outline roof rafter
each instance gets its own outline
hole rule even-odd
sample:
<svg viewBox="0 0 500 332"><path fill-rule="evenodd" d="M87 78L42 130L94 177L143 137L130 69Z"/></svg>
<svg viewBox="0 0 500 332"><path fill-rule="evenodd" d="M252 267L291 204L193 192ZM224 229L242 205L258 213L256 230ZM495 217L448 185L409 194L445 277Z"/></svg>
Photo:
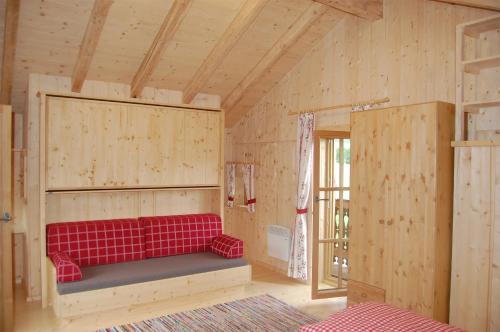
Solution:
<svg viewBox="0 0 500 332"><path fill-rule="evenodd" d="M136 97L140 95L145 85L160 61L163 54L169 43L175 35L188 11L192 0L174 0L172 5L153 41L138 70L134 76L131 85L131 93L132 97Z"/></svg>
<svg viewBox="0 0 500 332"><path fill-rule="evenodd" d="M201 65L184 90L184 103L190 103L196 95L205 85L216 70L221 64L225 58L252 24L265 6L270 0L246 0L240 10L208 56Z"/></svg>
<svg viewBox="0 0 500 332"><path fill-rule="evenodd" d="M72 75L72 92L80 92L90 67L102 31L110 8L114 0L95 0L81 45L80 46L79 52Z"/></svg>
<svg viewBox="0 0 500 332"><path fill-rule="evenodd" d="M0 91L0 103L10 105L11 101L13 79L14 65L16 47L18 26L20 5L20 0L7 0L6 5L4 35L3 55L2 64L1 90Z"/></svg>
<svg viewBox="0 0 500 332"><path fill-rule="evenodd" d="M433 0L435 1L452 4L459 5L476 8L485 9L489 10L500 11L500 1L498 0Z"/></svg>
<svg viewBox="0 0 500 332"><path fill-rule="evenodd" d="M318 3L313 2L306 10L287 30L250 72L245 76L225 99L222 104L223 108L230 113L231 109L240 101L246 91L262 77L287 51L313 24L318 18L328 11L328 7Z"/></svg>
<svg viewBox="0 0 500 332"><path fill-rule="evenodd" d="M372 21L380 19L383 17L383 0L312 0L334 8L353 15Z"/></svg>

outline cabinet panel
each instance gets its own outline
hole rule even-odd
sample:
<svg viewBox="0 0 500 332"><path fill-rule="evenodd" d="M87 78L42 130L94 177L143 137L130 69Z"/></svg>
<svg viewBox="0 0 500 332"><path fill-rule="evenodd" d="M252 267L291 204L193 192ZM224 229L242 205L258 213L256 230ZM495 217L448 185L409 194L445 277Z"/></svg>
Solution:
<svg viewBox="0 0 500 332"><path fill-rule="evenodd" d="M492 231L493 249L492 253L491 276L490 314L491 319L490 324L490 331L500 331L500 147L492 148L492 164L495 167L494 172L494 205L493 209L494 213L494 219Z"/></svg>
<svg viewBox="0 0 500 332"><path fill-rule="evenodd" d="M102 188L152 187L214 185L219 183L220 149L220 113L176 108L65 98L49 97L48 101L47 114L47 189L52 190Z"/></svg>
<svg viewBox="0 0 500 332"><path fill-rule="evenodd" d="M498 331L500 322L500 225L500 147L457 147L456 152L458 164L455 187L455 202L453 232L453 260L451 279L450 314L450 323L472 332L477 331Z"/></svg>
<svg viewBox="0 0 500 332"><path fill-rule="evenodd" d="M450 316L450 323L471 331L487 331L490 249L490 227L491 185L490 176L491 168L490 147L482 148L457 148L457 163L453 235L453 252L452 259L453 263L451 281Z"/></svg>
<svg viewBox="0 0 500 332"><path fill-rule="evenodd" d="M379 171L387 162L387 145L390 140L389 127L384 125L383 120L376 112L367 112L362 119L353 114L351 118L351 175L352 199L354 203L350 208L350 217L355 223L351 224L349 253L350 279L364 282L377 287L383 287L384 273L387 252L384 251L384 242L388 240L385 233L386 212L385 203L386 205L385 195L388 189L385 173ZM374 209L374 205L379 207Z"/></svg>
<svg viewBox="0 0 500 332"><path fill-rule="evenodd" d="M440 103L423 104L360 112L351 114L351 149L352 159L351 172L352 190L350 260L350 279L384 289L386 302L402 308L406 308L441 321L448 321L448 302L450 251L450 231L452 204L452 186L450 181L440 181L439 177L452 174L453 162L450 143L453 136L453 105ZM442 171L437 169L438 157L442 165ZM437 218L439 208L443 210L442 218Z"/></svg>

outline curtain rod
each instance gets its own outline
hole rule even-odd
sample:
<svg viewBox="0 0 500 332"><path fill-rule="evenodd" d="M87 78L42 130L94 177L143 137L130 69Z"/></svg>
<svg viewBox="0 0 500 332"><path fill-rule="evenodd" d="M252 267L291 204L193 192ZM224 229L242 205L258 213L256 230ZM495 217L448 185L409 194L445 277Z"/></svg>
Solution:
<svg viewBox="0 0 500 332"><path fill-rule="evenodd" d="M324 107L311 109L292 112L288 112L288 115L296 115L306 113L314 113L329 110L339 109L342 108L353 107L369 105L375 105L390 102L390 97L386 97L382 99L377 99L359 102L355 103L347 104L340 104Z"/></svg>
<svg viewBox="0 0 500 332"><path fill-rule="evenodd" d="M245 165L249 164L251 165L260 166L259 163L250 162L234 161L227 161L226 164L238 164Z"/></svg>

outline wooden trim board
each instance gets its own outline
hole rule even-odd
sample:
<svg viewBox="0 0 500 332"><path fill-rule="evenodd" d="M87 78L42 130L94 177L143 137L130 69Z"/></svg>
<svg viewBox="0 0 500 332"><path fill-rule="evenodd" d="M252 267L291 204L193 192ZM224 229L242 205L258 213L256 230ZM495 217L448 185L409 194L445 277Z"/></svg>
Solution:
<svg viewBox="0 0 500 332"><path fill-rule="evenodd" d="M11 99L14 76L15 55L16 51L18 25L20 9L20 0L7 0L5 3L4 34L3 53L1 73L0 103L5 104L11 104Z"/></svg>
<svg viewBox="0 0 500 332"><path fill-rule="evenodd" d="M157 106L169 107L187 109L198 110L213 111L220 112L223 110L220 108L204 106L200 106L188 104L184 104L164 103L145 99L135 98L110 98L96 97L85 95L78 93L65 93L50 91L39 91L38 94L40 97L44 94L47 97L55 97L66 98L81 99L97 101L131 104Z"/></svg>
<svg viewBox="0 0 500 332"><path fill-rule="evenodd" d="M133 305L166 300L220 289L247 285L251 280L251 265L179 277L115 287L63 295L57 294L55 268L50 259L45 258L49 267L47 277L49 281L49 303L57 317L63 318L118 308Z"/></svg>
<svg viewBox="0 0 500 332"><path fill-rule="evenodd" d="M349 280L349 286L347 291L348 301L348 305L360 303L368 301L372 301L385 303L385 290L381 288L377 287L361 282L353 280Z"/></svg>

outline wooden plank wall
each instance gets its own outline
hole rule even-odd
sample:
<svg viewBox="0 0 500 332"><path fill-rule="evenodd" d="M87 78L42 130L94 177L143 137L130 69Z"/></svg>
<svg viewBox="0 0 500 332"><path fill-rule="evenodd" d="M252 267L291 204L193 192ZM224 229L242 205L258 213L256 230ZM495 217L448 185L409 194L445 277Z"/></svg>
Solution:
<svg viewBox="0 0 500 332"><path fill-rule="evenodd" d="M247 257L252 261L268 265L283 273L287 272L287 263L267 256L267 226L272 223L292 228L294 220L296 182L295 139L296 133L296 118L287 116L288 111L335 104L349 103L374 98L390 97L391 101L387 106L403 105L438 100L455 103L455 26L460 23L491 15L492 12L424 0L384 0L384 19L371 23L351 16L340 23L283 79L238 123L226 132L231 151L226 153L234 160L253 160L259 163L256 172L257 213L251 214L240 208L226 209L226 227L232 234L245 240ZM319 113L317 123L317 129L348 129L349 116L345 111ZM237 182L237 201L241 200L242 184Z"/></svg>
<svg viewBox="0 0 500 332"><path fill-rule="evenodd" d="M39 180L39 108L40 102L37 96L38 91L71 92L71 79L67 77L36 74L30 74L26 110L25 132L27 153L26 196L27 202L24 206L26 218L25 222L26 226L27 260L25 275L28 300L39 300L41 295L41 284L40 267L41 263L40 250L40 221L39 206L40 199ZM198 192L191 192L165 193L149 194L151 199L146 200L147 194L140 197L135 197L130 193L107 194L110 201L100 202L101 211L95 208L96 194L79 194L78 201L66 202L82 213L69 212L66 208L56 209L47 211L51 217L51 221L62 220L58 218L85 219L95 216L108 218L121 217L130 212L133 216L143 214L176 211L182 212L188 203L202 196L208 197L208 191ZM87 96L107 98L128 98L130 94L130 86L124 84L95 81L85 81L81 93ZM162 90L151 88L144 88L142 98L159 102L177 104L182 103L182 93L178 91ZM200 106L215 107L220 107L220 96L202 94L197 96L192 104ZM201 208L218 204L207 197ZM173 210L166 208L168 202L175 202L180 204L178 208ZM134 202L128 207L129 202ZM85 199L80 198L86 195Z"/></svg>
<svg viewBox="0 0 500 332"><path fill-rule="evenodd" d="M139 192L102 192L51 194L47 196L46 222L51 223L63 221L96 220L118 218L127 218L145 216L198 213L218 213L219 209L218 189L195 189L191 190L155 190Z"/></svg>
<svg viewBox="0 0 500 332"><path fill-rule="evenodd" d="M460 244L453 247L451 283L450 312L450 323L469 331L498 331L500 327L500 159L500 147L458 147L457 152L457 179L456 183L454 220L453 241Z"/></svg>
<svg viewBox="0 0 500 332"><path fill-rule="evenodd" d="M492 192L494 202L492 232L493 249L491 259L492 268L490 280L492 285L490 291L490 315L491 319L490 326L490 331L496 331L500 330L500 148L496 147L492 155L492 165L495 165L496 169L493 180L494 188Z"/></svg>

